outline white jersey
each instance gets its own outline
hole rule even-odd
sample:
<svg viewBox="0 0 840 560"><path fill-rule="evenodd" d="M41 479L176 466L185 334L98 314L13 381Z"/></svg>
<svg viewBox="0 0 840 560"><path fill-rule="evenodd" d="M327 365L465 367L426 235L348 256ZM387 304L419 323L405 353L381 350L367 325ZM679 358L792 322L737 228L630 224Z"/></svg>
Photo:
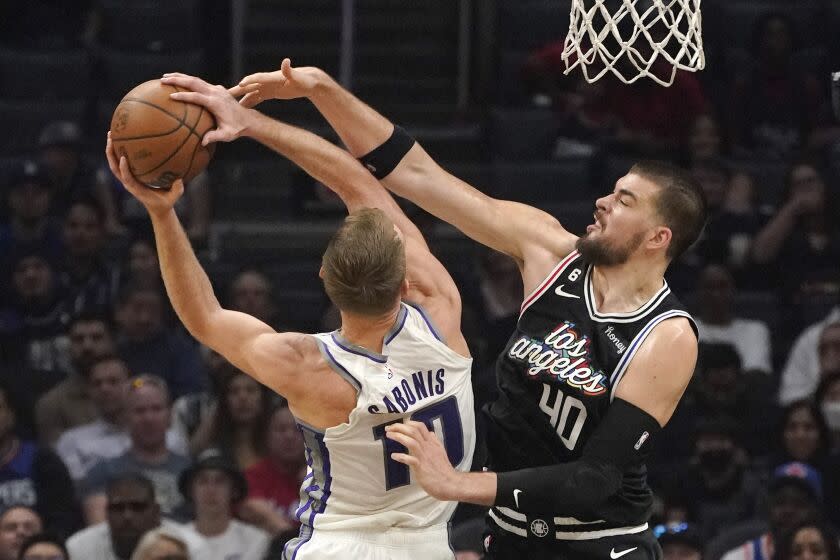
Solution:
<svg viewBox="0 0 840 560"><path fill-rule="evenodd" d="M285 549L290 554L320 529L344 531L430 528L448 522L456 506L455 502L441 502L431 497L412 478L408 467L390 458L391 453L406 450L403 446L385 437L385 425L410 419L423 422L440 437L454 466L461 471L470 470L475 444L474 408L470 374L472 361L446 346L421 308L403 302L394 326L384 339L382 355L349 343L337 332L314 335L324 358L336 372L353 385L358 391L356 407L350 413L348 422L322 431L298 422L305 439L308 470L301 489L301 503L296 514L302 525L301 537Z"/></svg>

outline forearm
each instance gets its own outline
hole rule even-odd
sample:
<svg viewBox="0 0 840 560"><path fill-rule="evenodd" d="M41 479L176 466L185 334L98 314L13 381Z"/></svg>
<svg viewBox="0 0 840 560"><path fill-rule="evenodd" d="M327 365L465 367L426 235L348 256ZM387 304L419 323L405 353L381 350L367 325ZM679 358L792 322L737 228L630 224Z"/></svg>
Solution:
<svg viewBox="0 0 840 560"><path fill-rule="evenodd" d="M361 206L379 206L384 201L369 189L365 189L365 183L375 182L366 170L346 151L324 139L308 131L275 120L255 112L243 134L257 141L290 160L312 177L334 191L351 211Z"/></svg>
<svg viewBox="0 0 840 560"><path fill-rule="evenodd" d="M321 73L318 85L310 96L310 100L329 123L339 136L351 154L356 157L366 154L387 140L393 131L394 125L386 118L339 85L327 73Z"/></svg>
<svg viewBox="0 0 840 560"><path fill-rule="evenodd" d="M796 214L790 206L784 206L777 214L756 236L753 242L752 251L752 256L754 261L760 264L766 263L773 260L777 255L783 244L796 224Z"/></svg>
<svg viewBox="0 0 840 560"><path fill-rule="evenodd" d="M205 330L210 323L213 313L221 309L208 278L197 259L186 234L174 210L170 210L162 215L152 215L152 221L156 242L161 272L169 298L178 317L191 334L198 340L203 342Z"/></svg>

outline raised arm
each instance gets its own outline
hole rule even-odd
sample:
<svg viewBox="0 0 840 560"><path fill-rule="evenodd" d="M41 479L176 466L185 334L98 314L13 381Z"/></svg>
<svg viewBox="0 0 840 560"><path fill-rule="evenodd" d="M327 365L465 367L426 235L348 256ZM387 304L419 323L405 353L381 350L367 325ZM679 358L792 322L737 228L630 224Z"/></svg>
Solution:
<svg viewBox="0 0 840 560"><path fill-rule="evenodd" d="M183 193L184 185L179 179L168 192L148 189L134 178L124 157L118 159L112 145L109 133L106 145L106 155L112 172L148 210L153 226L162 276L170 300L180 320L194 338L222 355L235 366L290 400L303 393L306 386L306 377L301 370L305 344L312 344L305 335L294 333L277 333L268 325L250 315L222 308L215 295L210 282L195 255L185 232L173 208L176 201Z"/></svg>
<svg viewBox="0 0 840 560"><path fill-rule="evenodd" d="M509 201L493 199L453 176L437 165L419 144L415 144L396 167L381 181L389 190L412 201L439 218L454 225L468 236L483 244L510 255L517 260L523 273L526 291L538 284L559 259L573 249L576 237L565 230L555 218L533 207ZM394 124L344 89L322 71L315 68L292 68L287 58L279 71L248 76L231 91L234 95L245 94L241 102L250 106L266 99L279 98L308 97L329 122L355 157L366 155L387 140L393 132Z"/></svg>
<svg viewBox="0 0 840 560"><path fill-rule="evenodd" d="M385 189L359 162L346 151L310 132L272 119L255 111L240 106L226 90L212 86L195 77L180 75L170 75L162 81L192 90L171 95L174 99L201 104L216 116L219 130L207 134L205 142L231 140L240 136L250 137L290 160L336 193L351 212L364 207L375 207L383 210L401 231L405 240L409 289L408 298L426 308L442 331L446 342L460 353L467 355L467 346L460 331L461 299L455 283L444 267L431 253L420 231L404 213Z"/></svg>

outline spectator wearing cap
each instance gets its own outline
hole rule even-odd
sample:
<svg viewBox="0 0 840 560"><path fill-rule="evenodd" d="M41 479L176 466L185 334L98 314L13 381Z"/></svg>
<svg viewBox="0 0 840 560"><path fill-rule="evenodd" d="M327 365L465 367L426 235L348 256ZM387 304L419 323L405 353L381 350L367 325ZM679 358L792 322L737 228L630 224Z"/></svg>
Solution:
<svg viewBox="0 0 840 560"><path fill-rule="evenodd" d="M675 494L677 488L695 509L697 517L707 535L716 534L721 528L755 515L761 487L759 478L748 468L749 460L739 441L737 424L730 417L700 419L695 430L693 453L688 469L676 469L668 486Z"/></svg>
<svg viewBox="0 0 840 560"><path fill-rule="evenodd" d="M62 228L62 239L65 250L62 262L60 280L69 306L72 312L92 311L105 312L110 311L117 288L118 278L115 267L108 262L104 252L106 240L105 223L105 215L99 204L91 197L72 200L63 216Z"/></svg>
<svg viewBox="0 0 840 560"><path fill-rule="evenodd" d="M3 450L0 459L0 510L17 505L27 506L37 512L47 529L66 534L74 530L79 524L79 511L72 482L65 466L57 455L51 450L40 446L33 442L22 440L15 435L16 415L9 391L0 385L0 450Z"/></svg>
<svg viewBox="0 0 840 560"><path fill-rule="evenodd" d="M197 457L193 466L183 472L179 480L179 489L187 501L193 506L194 518L187 526L206 539L209 552L207 560L226 560L230 558L241 560L262 560L268 548L270 535L256 527L243 523L233 518L233 510L247 495L247 483L245 477L232 461L223 456L218 449L213 448L204 451Z"/></svg>
<svg viewBox="0 0 840 560"><path fill-rule="evenodd" d="M663 551L663 560L703 560L703 540L702 535L698 528L688 523L673 523L657 526L653 530Z"/></svg>
<svg viewBox="0 0 840 560"><path fill-rule="evenodd" d="M28 506L14 505L0 511L0 560L17 560L23 542L29 537L43 530L43 524L40 515L34 510Z"/></svg>
<svg viewBox="0 0 840 560"><path fill-rule="evenodd" d="M36 245L44 248L55 259L61 254L61 238L59 229L49 216L52 197L52 186L42 166L32 160L25 160L18 163L12 171L7 183L7 202L9 213L7 222L0 225L0 259L5 260L7 256L13 254L15 248L24 245ZM8 262L3 262L3 274L8 274Z"/></svg>
<svg viewBox="0 0 840 560"><path fill-rule="evenodd" d="M793 462L775 468L769 488L766 515L768 530L755 538L749 540L724 554L721 560L774 560L775 545L781 537L803 522L819 517L823 490L820 474L813 468L803 463Z"/></svg>
<svg viewBox="0 0 840 560"><path fill-rule="evenodd" d="M111 459L107 459L93 466L79 485L79 492L83 499L85 517L88 525L105 521L107 501L105 491L110 480L123 473L139 473L149 478L154 484L155 494L163 514L178 519L183 518L183 500L178 490L178 479L182 472L189 467L190 462L187 457L171 451L167 445L167 434L171 419L171 403L166 383L161 378L150 375L140 375L131 380L127 402L128 416L127 426L132 446L123 454Z"/></svg>

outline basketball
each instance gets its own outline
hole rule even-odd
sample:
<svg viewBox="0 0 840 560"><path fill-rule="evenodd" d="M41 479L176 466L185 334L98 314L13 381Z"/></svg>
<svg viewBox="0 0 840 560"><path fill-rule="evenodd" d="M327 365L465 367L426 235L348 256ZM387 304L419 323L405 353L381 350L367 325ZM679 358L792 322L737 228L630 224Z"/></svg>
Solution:
<svg viewBox="0 0 840 560"><path fill-rule="evenodd" d="M131 170L137 180L152 188L169 189L174 181L180 178L187 182L196 176L208 165L214 150L214 145L202 146L201 141L205 133L215 128L216 124L212 114L200 106L170 99L170 94L182 90L176 87L162 84L159 80L151 80L137 86L123 97L113 114L110 127L112 144L117 155L126 157Z"/></svg>

